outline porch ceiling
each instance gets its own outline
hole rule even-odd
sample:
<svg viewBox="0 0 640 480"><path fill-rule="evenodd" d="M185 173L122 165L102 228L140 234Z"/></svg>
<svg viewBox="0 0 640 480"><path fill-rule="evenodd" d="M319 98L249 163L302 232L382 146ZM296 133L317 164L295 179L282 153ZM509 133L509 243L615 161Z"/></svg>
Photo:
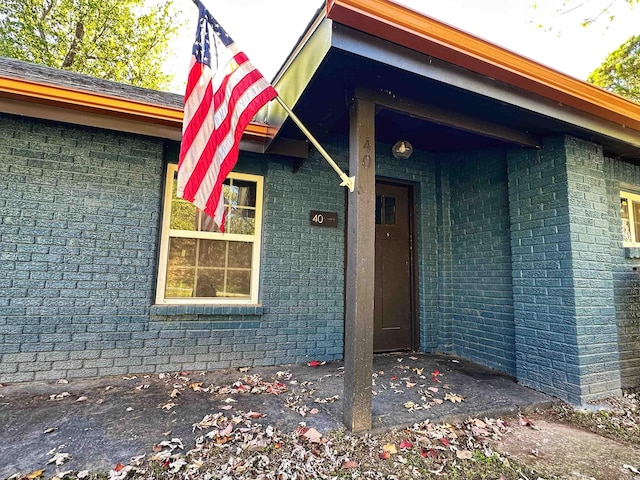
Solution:
<svg viewBox="0 0 640 480"><path fill-rule="evenodd" d="M277 90L287 94L286 100L310 131L320 139L330 133L348 133L348 109L356 88L382 100L376 114L376 137L379 142L394 143L400 139L407 139L418 149L429 151L447 151L511 145L534 146L544 137L564 133L595 142L603 146L606 155L640 162L640 137L636 131L452 64L348 27L320 15L274 82ZM266 122L277 130L276 136L304 140L303 135L273 101L268 108Z"/></svg>

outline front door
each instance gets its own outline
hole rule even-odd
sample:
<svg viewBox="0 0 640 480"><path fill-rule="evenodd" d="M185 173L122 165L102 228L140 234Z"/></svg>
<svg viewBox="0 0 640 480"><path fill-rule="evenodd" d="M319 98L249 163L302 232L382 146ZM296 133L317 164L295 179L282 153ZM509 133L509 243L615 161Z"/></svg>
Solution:
<svg viewBox="0 0 640 480"><path fill-rule="evenodd" d="M411 186L376 182L375 269L374 330L374 352L401 350L410 350L413 346L413 315L412 250L410 215Z"/></svg>

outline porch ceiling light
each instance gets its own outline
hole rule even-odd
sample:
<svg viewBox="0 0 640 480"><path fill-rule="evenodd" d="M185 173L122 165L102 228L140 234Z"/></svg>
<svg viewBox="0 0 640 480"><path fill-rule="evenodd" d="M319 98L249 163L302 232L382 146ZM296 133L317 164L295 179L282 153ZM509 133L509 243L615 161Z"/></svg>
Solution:
<svg viewBox="0 0 640 480"><path fill-rule="evenodd" d="M399 140L392 148L392 152L393 156L397 159L408 159L413 152L413 148L410 142L406 140Z"/></svg>

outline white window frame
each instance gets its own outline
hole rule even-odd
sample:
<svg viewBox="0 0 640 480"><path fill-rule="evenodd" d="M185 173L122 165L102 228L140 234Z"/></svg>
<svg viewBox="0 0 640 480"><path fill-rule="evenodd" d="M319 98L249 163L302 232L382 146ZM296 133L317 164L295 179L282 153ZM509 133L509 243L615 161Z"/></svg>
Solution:
<svg viewBox="0 0 640 480"><path fill-rule="evenodd" d="M635 225L636 218L634 218L633 203L640 204L640 195L626 191L621 191L620 194L621 200L626 199L628 203L628 209L630 226L631 242L623 240L623 246L628 247L640 247L640 238L636 238Z"/></svg>
<svg viewBox="0 0 640 480"><path fill-rule="evenodd" d="M262 214L263 198L263 176L232 172L227 177L231 179L248 181L256 183L255 230L253 235L213 232L174 230L170 228L171 205L174 177L177 170L177 164L168 164L165 184L165 196L163 206L163 219L162 223L156 296L156 304L163 305L218 305L228 305L232 304L249 305L258 305L259 291ZM166 281L170 238L173 237L234 241L253 242L252 254L250 296L249 298L219 297L213 298L165 298Z"/></svg>

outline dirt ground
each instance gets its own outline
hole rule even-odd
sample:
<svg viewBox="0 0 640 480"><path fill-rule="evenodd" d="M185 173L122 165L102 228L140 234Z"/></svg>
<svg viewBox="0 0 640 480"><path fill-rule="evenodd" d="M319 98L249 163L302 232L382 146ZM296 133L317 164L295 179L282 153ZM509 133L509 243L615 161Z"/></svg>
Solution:
<svg viewBox="0 0 640 480"><path fill-rule="evenodd" d="M604 480L640 480L640 474L633 473L633 469L640 470L640 449L614 440L561 423L554 422L550 416L542 414L532 414L527 416L533 425L523 425L519 422L511 422L511 433L504 436L500 442L495 445L496 450L519 462L563 479Z"/></svg>

